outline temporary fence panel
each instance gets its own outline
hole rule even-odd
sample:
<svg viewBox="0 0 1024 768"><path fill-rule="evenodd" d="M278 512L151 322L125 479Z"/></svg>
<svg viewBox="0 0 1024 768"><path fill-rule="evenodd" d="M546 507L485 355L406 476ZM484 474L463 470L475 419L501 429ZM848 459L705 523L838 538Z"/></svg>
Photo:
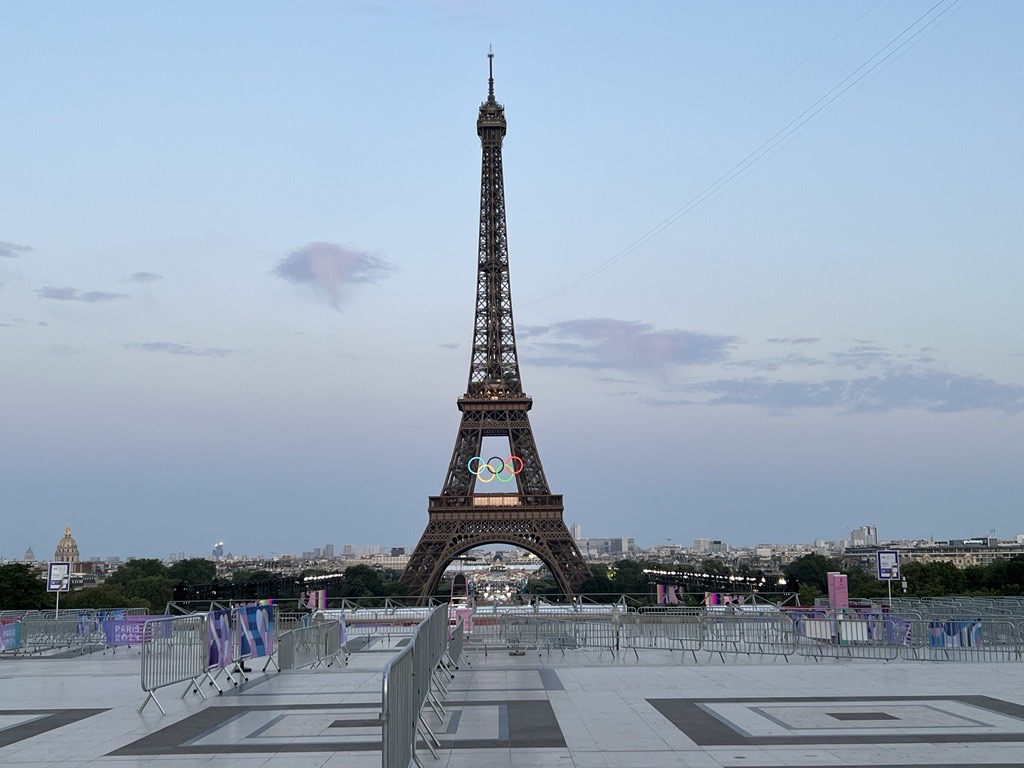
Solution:
<svg viewBox="0 0 1024 768"><path fill-rule="evenodd" d="M46 650L66 648L77 648L82 649L92 646L101 647L104 643L104 636L101 628L93 619L63 618L22 618L22 650L38 652Z"/></svg>
<svg viewBox="0 0 1024 768"><path fill-rule="evenodd" d="M413 761L416 735L416 725L421 705L416 696L414 672L415 659L413 653L414 644L410 643L394 658L390 660L383 670L382 691L382 768L408 768Z"/></svg>
<svg viewBox="0 0 1024 768"><path fill-rule="evenodd" d="M993 662L1022 660L1022 639L1019 625L1009 621L964 617L960 617L943 621L929 620L915 620L910 622L912 642L903 649L903 657L908 659L934 661L976 661Z"/></svg>
<svg viewBox="0 0 1024 768"><path fill-rule="evenodd" d="M20 620L9 618L0 619L0 653L20 650L22 638L22 624Z"/></svg>
<svg viewBox="0 0 1024 768"><path fill-rule="evenodd" d="M447 607L442 605L435 608L417 628L407 647L385 666L382 679L382 764L384 768L407 768L414 761L418 764L415 752L417 734L424 729L426 742L431 751L438 742L423 720L421 712L428 701L439 718L445 714L438 701L431 695L431 686L438 683L435 672L445 656L452 652L449 648Z"/></svg>
<svg viewBox="0 0 1024 768"><path fill-rule="evenodd" d="M139 710L140 714L151 699L155 702L162 713L166 714L154 692L163 687L188 681L189 685L185 692L191 689L197 679L207 674L208 649L207 619L205 615L198 615L151 619L143 625L141 648L141 685L147 696Z"/></svg>
<svg viewBox="0 0 1024 768"><path fill-rule="evenodd" d="M281 634L278 639L278 664L281 670L309 667L327 666L331 662L339 657L342 652L340 640L340 622L336 620L329 620L303 627L298 627Z"/></svg>

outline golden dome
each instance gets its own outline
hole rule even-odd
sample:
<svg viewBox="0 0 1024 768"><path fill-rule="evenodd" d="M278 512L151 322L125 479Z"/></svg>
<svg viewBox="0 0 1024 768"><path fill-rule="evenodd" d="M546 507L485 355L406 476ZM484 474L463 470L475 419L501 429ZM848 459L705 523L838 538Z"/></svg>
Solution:
<svg viewBox="0 0 1024 768"><path fill-rule="evenodd" d="M65 534L58 544L53 560L60 562L79 562L79 550L77 544L71 534L71 529L69 524L65 529Z"/></svg>

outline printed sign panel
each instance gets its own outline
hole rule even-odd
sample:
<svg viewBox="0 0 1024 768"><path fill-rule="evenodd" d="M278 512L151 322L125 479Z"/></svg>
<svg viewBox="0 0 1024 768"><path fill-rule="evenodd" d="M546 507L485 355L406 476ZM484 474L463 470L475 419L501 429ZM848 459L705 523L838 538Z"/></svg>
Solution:
<svg viewBox="0 0 1024 768"><path fill-rule="evenodd" d="M105 645L110 646L124 646L141 645L143 637L143 630L146 622L161 617L148 615L128 616L101 621L105 637Z"/></svg>
<svg viewBox="0 0 1024 768"><path fill-rule="evenodd" d="M15 621L0 625L0 652L17 649L21 647L21 636L22 626L20 622Z"/></svg>
<svg viewBox="0 0 1024 768"><path fill-rule="evenodd" d="M238 614L238 625L241 633L239 650L241 658L254 658L270 656L274 651L274 639L273 606L269 605L262 606L247 606L236 609Z"/></svg>
<svg viewBox="0 0 1024 768"><path fill-rule="evenodd" d="M208 639L209 648L208 663L209 668L223 668L232 664L233 656L231 626L231 610L218 610L207 613Z"/></svg>
<svg viewBox="0 0 1024 768"><path fill-rule="evenodd" d="M48 566L47 591L54 592L59 592L68 591L70 587L70 578L71 564L67 562L50 562Z"/></svg>
<svg viewBox="0 0 1024 768"><path fill-rule="evenodd" d="M900 580L899 552L896 550L880 550L876 553L877 561L877 576L878 580L895 581Z"/></svg>

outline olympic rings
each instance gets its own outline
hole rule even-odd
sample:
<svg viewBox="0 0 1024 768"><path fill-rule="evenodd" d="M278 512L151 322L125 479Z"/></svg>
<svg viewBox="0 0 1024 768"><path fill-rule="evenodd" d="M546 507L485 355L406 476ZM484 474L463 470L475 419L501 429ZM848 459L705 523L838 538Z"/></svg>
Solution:
<svg viewBox="0 0 1024 768"><path fill-rule="evenodd" d="M469 472L476 475L480 482L489 483L496 479L500 482L506 483L511 481L513 477L521 473L524 467L524 460L518 456L512 455L505 459L495 456L490 458L485 462L481 456L473 456L466 465Z"/></svg>

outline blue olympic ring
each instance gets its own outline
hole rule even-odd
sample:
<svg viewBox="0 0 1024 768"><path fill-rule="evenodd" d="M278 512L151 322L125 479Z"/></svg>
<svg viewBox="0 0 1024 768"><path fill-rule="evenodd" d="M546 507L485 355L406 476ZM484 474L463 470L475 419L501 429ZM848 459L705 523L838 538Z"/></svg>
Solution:
<svg viewBox="0 0 1024 768"><path fill-rule="evenodd" d="M469 472L476 475L480 482L487 483L491 482L496 478L501 482L506 483L511 481L513 477L521 473L524 467L524 461L518 456L512 455L503 460L499 457L492 457L485 462L481 456L473 456L466 465ZM503 477L503 473L508 473L508 477ZM478 465L474 468L475 461Z"/></svg>

